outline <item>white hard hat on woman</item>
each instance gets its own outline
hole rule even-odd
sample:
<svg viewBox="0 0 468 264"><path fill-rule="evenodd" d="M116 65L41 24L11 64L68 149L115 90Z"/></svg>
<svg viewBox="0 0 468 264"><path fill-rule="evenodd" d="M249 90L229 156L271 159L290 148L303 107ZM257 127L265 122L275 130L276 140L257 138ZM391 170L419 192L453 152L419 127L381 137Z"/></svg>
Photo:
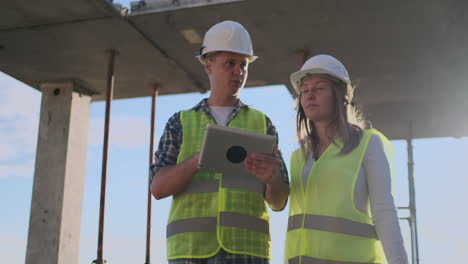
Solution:
<svg viewBox="0 0 468 264"><path fill-rule="evenodd" d="M333 57L329 55L318 55L308 59L304 64L299 71L293 73L290 77L291 82L295 90L299 93L299 88L303 79L308 76L313 75L329 75L338 79L344 82L349 85L351 83L348 72L344 65L340 61Z"/></svg>

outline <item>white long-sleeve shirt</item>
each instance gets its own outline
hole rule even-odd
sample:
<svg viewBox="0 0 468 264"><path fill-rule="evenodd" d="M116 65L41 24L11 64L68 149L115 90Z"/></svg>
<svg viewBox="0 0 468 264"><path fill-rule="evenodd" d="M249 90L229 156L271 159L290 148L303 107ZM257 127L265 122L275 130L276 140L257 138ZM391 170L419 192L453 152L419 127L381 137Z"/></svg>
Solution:
<svg viewBox="0 0 468 264"><path fill-rule="evenodd" d="M391 176L390 167L386 156L384 152L384 146L379 136L373 135L370 140L357 180L354 195L356 208L364 213L368 213L370 202L370 210L377 234L382 243L387 260L389 264L407 264L408 260L403 241L396 209L391 189ZM303 185L305 186L311 169L315 161L311 152L307 160L303 170Z"/></svg>

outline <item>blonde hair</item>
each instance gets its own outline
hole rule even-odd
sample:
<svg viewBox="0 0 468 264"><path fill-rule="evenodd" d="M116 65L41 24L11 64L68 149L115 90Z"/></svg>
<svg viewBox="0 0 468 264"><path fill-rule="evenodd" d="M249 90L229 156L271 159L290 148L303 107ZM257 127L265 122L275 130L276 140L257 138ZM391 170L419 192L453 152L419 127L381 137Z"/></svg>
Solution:
<svg viewBox="0 0 468 264"><path fill-rule="evenodd" d="M325 76L331 80L334 100L334 118L327 128L334 126L336 127L337 137L342 139L343 145L339 154L340 156L348 153L358 146L366 123L360 110L355 101L353 101L354 88L353 86L326 74ZM308 119L307 118L301 104L302 93L300 93L297 99L297 115L296 119L297 129L297 134L305 159L312 151L317 159L317 147L320 140L315 127L314 122ZM333 144L337 145L334 138L330 138Z"/></svg>

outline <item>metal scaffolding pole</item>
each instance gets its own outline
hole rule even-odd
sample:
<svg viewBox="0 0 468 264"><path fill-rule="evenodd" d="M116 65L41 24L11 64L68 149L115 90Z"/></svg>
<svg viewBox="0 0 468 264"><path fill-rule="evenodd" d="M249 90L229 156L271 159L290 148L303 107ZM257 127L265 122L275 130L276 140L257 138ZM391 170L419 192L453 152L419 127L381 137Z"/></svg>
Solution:
<svg viewBox="0 0 468 264"><path fill-rule="evenodd" d="M150 189L151 185L152 173L151 167L152 169L153 154L155 123L156 99L158 92L158 85L153 83L152 88L152 94L151 117L150 141L149 162L149 173L148 182L147 205L147 218L146 249L146 253L145 264L150 264L150 253L151 231L151 225L152 203L152 197Z"/></svg>
<svg viewBox="0 0 468 264"><path fill-rule="evenodd" d="M97 255L97 259L93 261L93 263L100 264L104 264L105 262L103 259L103 246L104 226L105 206L106 186L107 170L108 148L110 118L110 116L114 85L114 75L115 57L118 53L114 50L110 50L109 53L107 83L106 102L104 136L102 168L101 183L100 209L99 220L98 238Z"/></svg>
<svg viewBox="0 0 468 264"><path fill-rule="evenodd" d="M419 264L419 257L418 238L417 225L416 208L415 193L414 170L413 147L412 141L413 139L412 132L412 123L409 124L409 137L407 138L408 170L408 177L409 199L409 207L398 207L398 209L408 209L410 213L409 217L399 218L407 220L410 228L411 236L411 241L412 263L415 264Z"/></svg>
<svg viewBox="0 0 468 264"><path fill-rule="evenodd" d="M419 264L419 256L418 241L417 224L416 207L415 194L414 171L413 149L412 140L412 125L410 122L410 130L409 137L407 140L408 164L408 174L409 196L410 223L411 235L412 262L414 264Z"/></svg>

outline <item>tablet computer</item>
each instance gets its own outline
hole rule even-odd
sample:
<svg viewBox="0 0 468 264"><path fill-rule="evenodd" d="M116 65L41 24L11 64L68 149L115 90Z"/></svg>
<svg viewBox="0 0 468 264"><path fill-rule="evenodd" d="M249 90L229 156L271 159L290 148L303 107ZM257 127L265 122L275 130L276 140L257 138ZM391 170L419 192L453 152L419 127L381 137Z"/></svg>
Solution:
<svg viewBox="0 0 468 264"><path fill-rule="evenodd" d="M235 174L247 174L243 163L246 157L253 152L272 154L276 143L276 137L273 136L237 128L226 127L212 124L208 124L206 128L202 147L198 164L198 168L205 169L213 172Z"/></svg>

